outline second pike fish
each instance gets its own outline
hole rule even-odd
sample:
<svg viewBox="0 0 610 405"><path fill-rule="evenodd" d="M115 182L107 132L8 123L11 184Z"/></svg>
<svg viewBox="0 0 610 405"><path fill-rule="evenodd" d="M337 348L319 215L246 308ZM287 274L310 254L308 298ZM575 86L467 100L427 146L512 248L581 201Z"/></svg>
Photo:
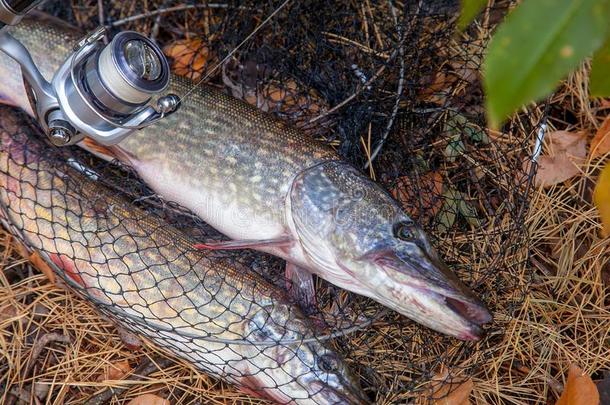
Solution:
<svg viewBox="0 0 610 405"><path fill-rule="evenodd" d="M254 248L287 259L287 274L304 292L305 300L313 301L312 272L340 287L371 298L432 329L466 340L476 340L482 336L482 325L491 320L491 315L484 305L445 265L431 246L424 232L382 188L341 159L332 149L308 137L300 131L245 103L207 86L200 86L194 90L178 112L156 124L135 133L109 152L131 165L151 188L166 199L179 203L234 240L227 243L202 244L202 248ZM25 44L45 76L50 77L80 36L76 31L50 22L27 20L12 29L13 35ZM3 57L0 61L0 93L13 104L29 110L23 90L18 66ZM182 95L192 88L193 82L173 75L169 92Z"/></svg>
<svg viewBox="0 0 610 405"><path fill-rule="evenodd" d="M157 217L141 210L62 160L62 155L42 142L44 134L31 128L27 119L16 119L16 114L2 107L0 116L0 220L30 247L53 261L64 279L127 330L146 337L212 375L239 386L246 392L283 404L323 405L338 404L346 405L368 403L344 362L337 354L315 339L310 324L297 307L288 302L282 291L222 253L192 249L194 241Z"/></svg>

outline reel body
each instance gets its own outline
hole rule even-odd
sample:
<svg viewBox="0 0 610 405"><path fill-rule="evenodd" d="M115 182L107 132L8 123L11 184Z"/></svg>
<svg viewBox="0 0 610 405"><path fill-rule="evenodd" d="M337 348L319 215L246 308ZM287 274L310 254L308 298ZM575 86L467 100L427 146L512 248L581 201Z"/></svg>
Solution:
<svg viewBox="0 0 610 405"><path fill-rule="evenodd" d="M0 50L5 52L21 65L24 81L30 102L39 122L53 143L57 145L69 145L78 142L87 136L104 145L116 144L134 131L150 125L176 110L179 105L179 97L171 94L159 98L155 107L151 105L152 98L165 90L169 84L169 63L156 44L139 33L129 31L118 33L108 45L103 43L106 32L103 26L81 40L54 75L50 83L42 76L26 48L1 26L0 31ZM25 13L38 3L10 0L0 0L0 20L5 25L11 25L19 22ZM24 10L21 14L7 2L11 1ZM29 8L24 3L29 3Z"/></svg>

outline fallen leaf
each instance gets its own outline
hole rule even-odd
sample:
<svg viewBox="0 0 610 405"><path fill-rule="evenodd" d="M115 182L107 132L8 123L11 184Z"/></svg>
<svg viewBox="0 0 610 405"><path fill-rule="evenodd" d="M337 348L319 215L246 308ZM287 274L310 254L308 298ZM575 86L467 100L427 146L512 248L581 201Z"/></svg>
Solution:
<svg viewBox="0 0 610 405"><path fill-rule="evenodd" d="M55 273L47 263L40 255L37 251L36 251L29 256L29 260L35 268L42 272L49 280L54 285L56 281Z"/></svg>
<svg viewBox="0 0 610 405"><path fill-rule="evenodd" d="M199 78L204 71L209 62L211 56L209 47L204 43L202 39L186 39L176 41L165 46L163 50L166 56L172 59L172 68L175 74L195 80Z"/></svg>
<svg viewBox="0 0 610 405"><path fill-rule="evenodd" d="M561 183L579 174L580 172L578 165L582 163L586 155L586 137L584 132L555 131L546 135L549 142L550 154L538 157L538 168L535 179L537 187L547 187Z"/></svg>
<svg viewBox="0 0 610 405"><path fill-rule="evenodd" d="M455 76L450 76L439 70L430 80L430 82L425 84L418 93L418 100L437 104L444 105L448 96L449 96L454 85L457 79Z"/></svg>
<svg viewBox="0 0 610 405"><path fill-rule="evenodd" d="M17 317L19 313L18 309L10 302L5 303L7 304L0 305L0 323L1 323L6 320L12 318Z"/></svg>
<svg viewBox="0 0 610 405"><path fill-rule="evenodd" d="M128 360L122 360L109 364L107 364L104 368L103 372L98 376L97 381L100 382L107 380L120 380L132 371L133 369L130 365Z"/></svg>
<svg viewBox="0 0 610 405"><path fill-rule="evenodd" d="M568 378L564 388L564 390L556 404L557 405L599 405L599 394L596 386L588 375L583 374L583 371L577 365L573 364L569 368Z"/></svg>
<svg viewBox="0 0 610 405"><path fill-rule="evenodd" d="M424 222L435 216L443 205L442 188L443 190L443 179L441 173L432 171L422 175L417 183L410 176L405 176L398 178L394 186L390 191L393 196L402 206L408 214L414 218L418 218L420 222Z"/></svg>
<svg viewBox="0 0 610 405"><path fill-rule="evenodd" d="M604 155L610 151L610 115L605 118L605 119L600 127L597 131L594 137L591 142L590 149L590 157L593 159Z"/></svg>
<svg viewBox="0 0 610 405"><path fill-rule="evenodd" d="M25 244L15 237L13 237L12 240L11 244L20 256L24 258L29 258L30 254L28 249Z"/></svg>
<svg viewBox="0 0 610 405"><path fill-rule="evenodd" d="M599 213L602 224L602 229L601 233L604 238L610 236L610 163L608 163L602 171L598 179L593 195L593 201Z"/></svg>
<svg viewBox="0 0 610 405"><path fill-rule="evenodd" d="M170 401L164 398L151 394L143 394L129 401L127 405L170 405Z"/></svg>
<svg viewBox="0 0 610 405"><path fill-rule="evenodd" d="M141 339L137 335L118 325L116 325L117 331L120 338L124 345L129 349L133 351L138 350L142 347L143 344Z"/></svg>
<svg viewBox="0 0 610 405"><path fill-rule="evenodd" d="M433 377L431 381L431 392L426 394L431 401L427 402L436 405L470 405L469 397L473 389L474 385L471 379L458 378L450 376L447 370L444 370Z"/></svg>

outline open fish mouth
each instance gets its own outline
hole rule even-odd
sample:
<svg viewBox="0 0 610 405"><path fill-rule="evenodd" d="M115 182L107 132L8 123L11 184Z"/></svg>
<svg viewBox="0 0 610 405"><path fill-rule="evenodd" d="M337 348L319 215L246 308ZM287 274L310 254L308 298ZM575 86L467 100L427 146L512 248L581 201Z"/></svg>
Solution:
<svg viewBox="0 0 610 405"><path fill-rule="evenodd" d="M395 300L395 308L400 312L433 329L456 337L463 340L480 340L484 334L482 326L492 321L493 317L483 302L479 300L471 290L441 261L435 258L427 256L418 260L410 259L406 260L400 258L391 251L386 251L381 254L377 254L374 260L395 283L390 294ZM386 289L382 287L379 293L384 293Z"/></svg>
<svg viewBox="0 0 610 405"><path fill-rule="evenodd" d="M459 317L463 327L463 331L456 334L456 337L463 340L480 340L484 335L484 331L482 327L494 319L488 310L483 304L440 294L433 292L428 292L428 294L435 295L440 304Z"/></svg>
<svg viewBox="0 0 610 405"><path fill-rule="evenodd" d="M359 390L353 389L348 389L338 390L329 387L319 382L313 384L313 388L321 394L328 403L339 405L364 405L371 404L371 401L367 398Z"/></svg>
<svg viewBox="0 0 610 405"><path fill-rule="evenodd" d="M462 340L473 341L480 340L484 335L483 326L491 322L494 319L490 312L482 302L475 298L452 291L445 291L432 287L419 286L414 289L425 298L420 300L415 298L428 314L435 321L436 327L431 325L434 329L454 336Z"/></svg>

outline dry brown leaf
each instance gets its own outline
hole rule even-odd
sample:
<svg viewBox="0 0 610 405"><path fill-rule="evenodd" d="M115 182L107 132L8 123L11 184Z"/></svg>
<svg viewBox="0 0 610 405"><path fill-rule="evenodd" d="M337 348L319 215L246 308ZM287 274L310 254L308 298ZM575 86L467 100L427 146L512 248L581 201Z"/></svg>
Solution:
<svg viewBox="0 0 610 405"><path fill-rule="evenodd" d="M439 71L431 78L430 83L425 85L418 93L418 99L421 101L444 105L449 94L457 79L457 77L448 75L441 71Z"/></svg>
<svg viewBox="0 0 610 405"><path fill-rule="evenodd" d="M591 142L590 149L590 157L593 159L604 155L610 151L610 115L605 119L593 138Z"/></svg>
<svg viewBox="0 0 610 405"><path fill-rule="evenodd" d="M131 400L127 405L170 405L170 401L164 398L151 394L143 394Z"/></svg>
<svg viewBox="0 0 610 405"><path fill-rule="evenodd" d="M564 390L558 401L557 400L556 405L599 405L599 393L596 386L590 377L584 374L582 370L576 364L571 364L569 370L567 382L565 385Z"/></svg>
<svg viewBox="0 0 610 405"><path fill-rule="evenodd" d="M52 284L56 284L56 279L55 274L51 268L44 259L43 260L38 252L34 252L29 256L29 260L35 268L42 272L49 280Z"/></svg>
<svg viewBox="0 0 610 405"><path fill-rule="evenodd" d="M538 170L536 176L536 185L540 187L547 187L564 182L580 173L578 166L583 162L586 155L586 134L582 132L555 131L548 134L547 138L549 142L549 154L538 157Z"/></svg>
<svg viewBox="0 0 610 405"><path fill-rule="evenodd" d="M104 371L98 376L97 381L101 382L105 380L118 380L122 379L134 369L130 365L128 360L122 360L107 365L104 367Z"/></svg>
<svg viewBox="0 0 610 405"><path fill-rule="evenodd" d="M12 239L12 244L14 248L19 255L24 258L29 258L30 254L28 248L18 239L14 237Z"/></svg>
<svg viewBox="0 0 610 405"><path fill-rule="evenodd" d="M17 316L19 313L18 309L10 302L8 302L1 305L0 306L0 323L6 320Z"/></svg>
<svg viewBox="0 0 610 405"><path fill-rule="evenodd" d="M210 60L211 56L209 47L204 43L202 39L186 39L184 40L179 40L169 44L163 48L164 54L173 60L172 67L175 74L195 80L200 77Z"/></svg>
<svg viewBox="0 0 610 405"><path fill-rule="evenodd" d="M444 201L442 196L443 188L443 179L441 173L432 171L420 176L419 180L416 185L411 177L405 176L398 178L395 185L390 191L393 196L412 217L418 218L422 216L421 221L435 217L442 206ZM422 211L420 215L420 207Z"/></svg>
<svg viewBox="0 0 610 405"><path fill-rule="evenodd" d="M469 397L475 385L471 379L461 379L454 377L450 377L448 372L446 369L432 377L431 383L431 391L421 395L426 397L423 402L427 403L431 403L435 405L470 405ZM423 397L419 399L424 399Z"/></svg>

